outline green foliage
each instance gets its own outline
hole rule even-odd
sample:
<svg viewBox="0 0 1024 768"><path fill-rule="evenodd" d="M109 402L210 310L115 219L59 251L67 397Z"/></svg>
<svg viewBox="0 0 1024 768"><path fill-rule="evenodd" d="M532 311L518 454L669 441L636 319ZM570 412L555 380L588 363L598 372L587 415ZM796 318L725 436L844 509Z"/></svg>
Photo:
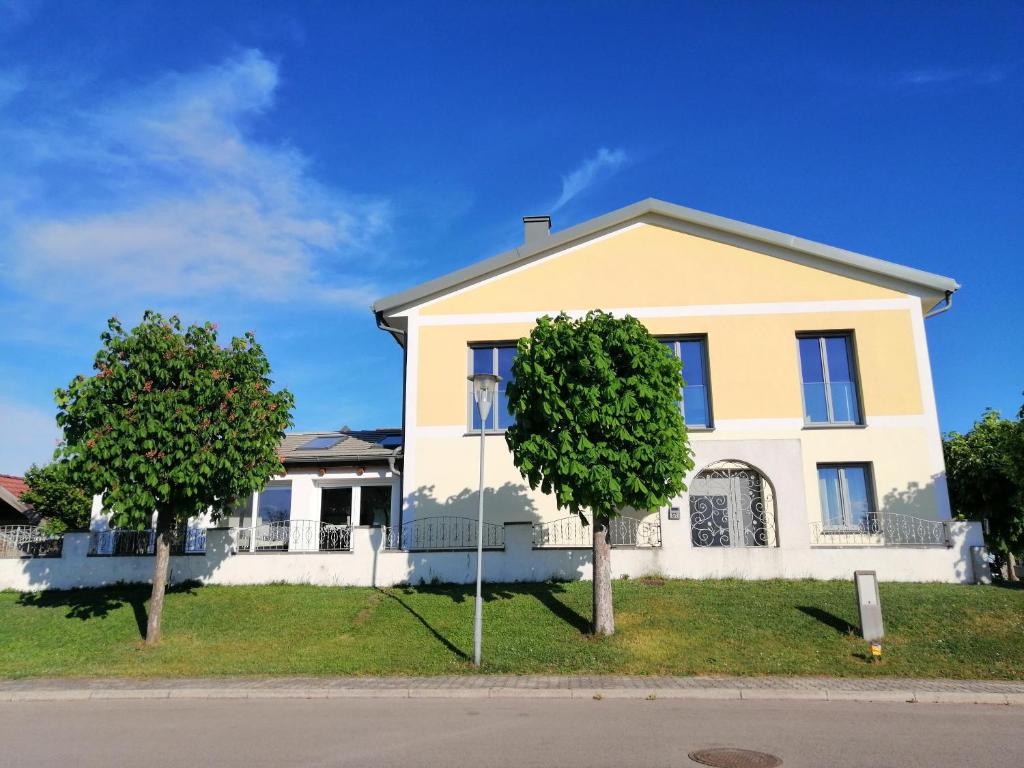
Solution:
<svg viewBox="0 0 1024 768"><path fill-rule="evenodd" d="M116 318L110 320L94 362L95 376L77 376L66 389L57 389L58 423L63 428L65 443L59 454L72 461L73 480L90 493L102 493L105 510L113 512L113 525L140 529L149 526L153 510L175 525L210 508L219 513L262 486L282 469L276 449L285 429L289 426L293 397L287 390L272 393L269 362L251 332L221 348L214 324L184 328L176 315L168 318L147 310L140 325L127 332Z"/></svg>
<svg viewBox="0 0 1024 768"><path fill-rule="evenodd" d="M988 409L966 434L953 432L944 437L943 448L951 503L956 514L963 519L987 519L989 523L988 545L1001 555L1024 553L1024 407L1015 420L1003 419L997 411Z"/></svg>
<svg viewBox="0 0 1024 768"><path fill-rule="evenodd" d="M73 481L71 464L66 461L56 461L42 467L33 464L25 473L25 480L30 489L20 497L24 502L32 507L36 514L44 519L42 526L47 533L54 534L61 533L68 530L77 531L88 529L91 515L91 496L80 486Z"/></svg>
<svg viewBox="0 0 1024 768"><path fill-rule="evenodd" d="M558 505L576 514L589 509L600 518L616 517L624 506L644 510L660 508L684 489L683 477L693 465L679 401L683 380L678 359L634 317L621 318L596 310L575 321L563 313L555 318L541 317L528 337L519 341L513 372L514 380L508 386L509 406L517 421L505 434L516 465L533 488L555 494Z"/></svg>

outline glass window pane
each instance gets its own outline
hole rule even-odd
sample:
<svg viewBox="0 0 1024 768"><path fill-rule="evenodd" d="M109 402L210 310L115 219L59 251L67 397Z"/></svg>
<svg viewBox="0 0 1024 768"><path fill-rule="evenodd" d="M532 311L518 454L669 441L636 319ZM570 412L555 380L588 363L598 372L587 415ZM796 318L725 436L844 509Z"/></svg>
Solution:
<svg viewBox="0 0 1024 768"><path fill-rule="evenodd" d="M689 340L680 342L683 375L685 382L689 386L706 384L704 368L704 356L703 352L704 342L700 340Z"/></svg>
<svg viewBox="0 0 1024 768"><path fill-rule="evenodd" d="M804 383L803 388L804 393L805 421L812 423L827 423L829 420L826 399L826 391L824 383Z"/></svg>
<svg viewBox="0 0 1024 768"><path fill-rule="evenodd" d="M818 471L819 483L819 491L821 506L822 519L826 526L843 526L842 502L839 484L839 469L834 467L819 467Z"/></svg>
<svg viewBox="0 0 1024 768"><path fill-rule="evenodd" d="M836 382L852 380L849 362L848 341L847 337L825 337L825 343L830 381Z"/></svg>
<svg viewBox="0 0 1024 768"><path fill-rule="evenodd" d="M391 486L365 486L361 489L360 514L360 525L367 526L379 526L389 524L391 507Z"/></svg>
<svg viewBox="0 0 1024 768"><path fill-rule="evenodd" d="M326 488L322 490L321 499L321 522L333 525L347 525L351 522L352 492L351 486L342 488Z"/></svg>
<svg viewBox="0 0 1024 768"><path fill-rule="evenodd" d="M799 338L799 347L802 379L803 383L816 383L824 381L819 342L819 338Z"/></svg>
<svg viewBox="0 0 1024 768"><path fill-rule="evenodd" d="M865 467L859 466L843 467L844 480L851 508L847 510L847 522L852 525L859 525L867 521L868 516L871 510L868 490L867 473Z"/></svg>
<svg viewBox="0 0 1024 768"><path fill-rule="evenodd" d="M836 422L859 423L859 411L857 403L856 385L852 382L832 382L829 387L832 404L833 420Z"/></svg>
<svg viewBox="0 0 1024 768"><path fill-rule="evenodd" d="M291 486L278 486L264 489L259 495L258 506L259 519L261 524L290 520Z"/></svg>
<svg viewBox="0 0 1024 768"><path fill-rule="evenodd" d="M472 352L473 360L473 373L494 373L493 366L493 348L473 348Z"/></svg>
<svg viewBox="0 0 1024 768"><path fill-rule="evenodd" d="M687 385L684 390L684 421L689 426L699 426L704 427L709 426L709 422L706 387Z"/></svg>

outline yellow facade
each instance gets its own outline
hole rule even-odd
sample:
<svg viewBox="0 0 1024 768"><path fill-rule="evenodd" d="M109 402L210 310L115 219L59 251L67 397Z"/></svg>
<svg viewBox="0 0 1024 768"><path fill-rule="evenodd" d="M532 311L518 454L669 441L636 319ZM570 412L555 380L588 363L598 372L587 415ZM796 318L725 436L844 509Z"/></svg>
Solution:
<svg viewBox="0 0 1024 768"><path fill-rule="evenodd" d="M756 464L755 456L772 453L771 445L797 445L800 458L768 478L778 490L777 503L813 522L821 518L816 466L840 462L871 464L877 507L933 518L949 516L920 298L855 275L851 269L794 256L785 258L649 223L636 223L402 310L409 327L405 498L408 506L424 514L459 514L475 485L477 441L467 435L469 348L472 343L513 341L527 334L538 314L602 309L634 314L657 336L706 334L713 430L691 433L698 462L728 450L733 458ZM853 337L864 424L856 427L805 427L797 338L798 332L848 331ZM497 494L487 513L493 520L551 519L562 516L551 500L526 488L499 434L488 438L487 486Z"/></svg>

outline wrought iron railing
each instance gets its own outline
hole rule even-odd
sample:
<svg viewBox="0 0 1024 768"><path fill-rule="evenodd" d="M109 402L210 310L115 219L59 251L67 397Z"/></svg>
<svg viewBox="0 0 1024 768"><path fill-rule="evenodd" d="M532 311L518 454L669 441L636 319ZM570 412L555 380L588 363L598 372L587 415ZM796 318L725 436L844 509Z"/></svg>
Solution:
<svg viewBox="0 0 1024 768"><path fill-rule="evenodd" d="M235 537L235 548L238 553L255 552L342 552L351 550L351 527L347 525L337 525L315 520L285 520L237 529Z"/></svg>
<svg viewBox="0 0 1024 768"><path fill-rule="evenodd" d="M400 526L391 526L385 529L385 545L387 549L413 551L450 550L471 550L477 548L477 538L478 522L477 518L468 518L448 516L420 518L405 522ZM505 529L503 524L484 522L483 529L482 545L484 549L503 549Z"/></svg>
<svg viewBox="0 0 1024 768"><path fill-rule="evenodd" d="M593 532L591 525L584 526L578 515L568 517L545 523L537 523L533 525L533 548L588 548L592 546ZM609 520L609 539L612 547L660 547L662 543L660 516L647 520L623 516Z"/></svg>
<svg viewBox="0 0 1024 768"><path fill-rule="evenodd" d="M47 557L62 557L63 537L59 535L49 535L36 526L22 525L0 526L0 558Z"/></svg>
<svg viewBox="0 0 1024 768"><path fill-rule="evenodd" d="M88 556L146 556L155 554L156 531L152 529L136 530L118 529L90 532ZM190 527L171 531L170 554L177 555L205 554L207 537L206 529Z"/></svg>
<svg viewBox="0 0 1024 768"><path fill-rule="evenodd" d="M838 525L820 522L811 523L811 546L867 546L948 547L952 545L948 521L932 520L896 513L873 513L855 525Z"/></svg>

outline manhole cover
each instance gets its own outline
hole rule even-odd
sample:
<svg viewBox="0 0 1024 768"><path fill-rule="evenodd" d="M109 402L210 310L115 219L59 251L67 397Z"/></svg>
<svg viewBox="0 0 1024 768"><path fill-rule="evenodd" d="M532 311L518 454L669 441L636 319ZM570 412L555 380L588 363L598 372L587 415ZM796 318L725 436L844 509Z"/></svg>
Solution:
<svg viewBox="0 0 1024 768"><path fill-rule="evenodd" d="M700 750L689 753L689 757L696 762L716 768L773 768L782 765L782 759L768 753L736 748L713 748Z"/></svg>

